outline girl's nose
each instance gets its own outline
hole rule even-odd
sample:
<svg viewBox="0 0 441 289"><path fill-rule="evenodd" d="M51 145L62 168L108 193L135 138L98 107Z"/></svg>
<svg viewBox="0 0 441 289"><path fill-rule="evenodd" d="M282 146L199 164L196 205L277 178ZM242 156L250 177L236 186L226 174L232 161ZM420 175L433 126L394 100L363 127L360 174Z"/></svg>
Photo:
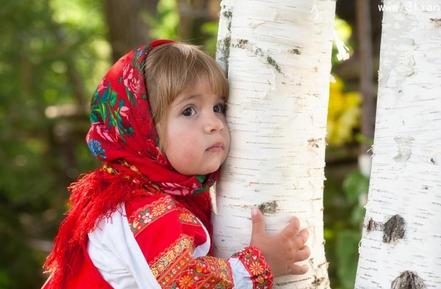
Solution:
<svg viewBox="0 0 441 289"><path fill-rule="evenodd" d="M225 125L223 121L220 117L218 113L214 113L214 112L208 115L205 123L204 128L207 133L211 133L222 130L222 128L223 130Z"/></svg>

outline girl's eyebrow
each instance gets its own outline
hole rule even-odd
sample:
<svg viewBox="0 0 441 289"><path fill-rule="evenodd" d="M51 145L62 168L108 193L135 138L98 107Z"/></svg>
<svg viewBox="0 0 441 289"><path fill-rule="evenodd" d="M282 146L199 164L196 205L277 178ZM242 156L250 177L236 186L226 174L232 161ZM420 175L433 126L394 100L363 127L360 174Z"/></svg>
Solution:
<svg viewBox="0 0 441 289"><path fill-rule="evenodd" d="M181 97L178 98L176 103L173 105L177 106L180 106L181 104L196 98L203 97L203 94L188 94L190 95L185 95ZM223 96L217 98L220 100L221 100L226 103L227 101L225 97Z"/></svg>
<svg viewBox="0 0 441 289"><path fill-rule="evenodd" d="M201 96L200 94L195 94L191 95L186 95L179 99L177 103L175 104L180 105L182 103L187 101Z"/></svg>

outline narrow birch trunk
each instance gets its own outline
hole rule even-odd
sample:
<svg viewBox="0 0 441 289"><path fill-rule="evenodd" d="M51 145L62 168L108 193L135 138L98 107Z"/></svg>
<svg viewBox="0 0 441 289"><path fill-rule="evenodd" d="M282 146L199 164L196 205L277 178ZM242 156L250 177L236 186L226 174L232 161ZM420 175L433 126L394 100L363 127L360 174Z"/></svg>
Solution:
<svg viewBox="0 0 441 289"><path fill-rule="evenodd" d="M331 53L335 7L335 0L254 0L237 0L233 1L222 1L218 44L217 59L227 71L230 85L230 98L228 116L232 137L232 144L229 158L224 167L217 194L218 214L214 216L214 238L217 255L227 257L249 244L251 232L250 210L254 206L259 206L265 214L268 232L276 232L286 225L289 217L295 215L301 219L302 226L308 228L311 234L308 243L312 252L310 260L306 262L311 267L307 274L296 277L283 277L276 280L277 288L329 288L326 259L324 254L323 221L323 193L326 122L331 64Z"/></svg>
<svg viewBox="0 0 441 289"><path fill-rule="evenodd" d="M386 0L383 7L384 13L380 62L379 93L370 186L356 281L356 289L403 288L441 288L441 95L441 0L424 1Z"/></svg>

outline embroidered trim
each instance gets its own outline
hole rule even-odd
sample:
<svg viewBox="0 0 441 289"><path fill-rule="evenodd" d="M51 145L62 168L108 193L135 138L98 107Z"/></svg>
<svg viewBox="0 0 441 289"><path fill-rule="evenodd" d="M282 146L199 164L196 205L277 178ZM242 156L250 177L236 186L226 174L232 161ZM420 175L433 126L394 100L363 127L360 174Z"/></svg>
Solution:
<svg viewBox="0 0 441 289"><path fill-rule="evenodd" d="M200 225L199 221L197 220L196 216L187 210L183 209L183 210L179 215L179 219L181 223L185 223L190 224Z"/></svg>
<svg viewBox="0 0 441 289"><path fill-rule="evenodd" d="M233 285L231 268L226 260L213 257L206 256L202 258L193 259L192 254L194 247L194 241L189 235L182 234L178 240L167 249L161 253L160 257L156 258L150 267L153 274L162 288L197 289L197 288L210 289L214 288L219 289L231 289Z"/></svg>
<svg viewBox="0 0 441 289"><path fill-rule="evenodd" d="M194 248L194 241L189 235L182 234L178 240L165 250L153 261L151 266L151 270L153 274L160 284L162 288L168 288L167 284L174 280L180 274L181 274L192 258L191 255Z"/></svg>
<svg viewBox="0 0 441 289"><path fill-rule="evenodd" d="M167 195L157 200L142 207L136 211L131 215L129 219L130 227L135 236L139 234L143 230L151 223L155 221L162 216L168 213L176 208L176 203L171 196Z"/></svg>
<svg viewBox="0 0 441 289"><path fill-rule="evenodd" d="M273 285L273 277L271 269L265 260L259 249L253 246L250 246L233 255L232 257L237 257L241 261L248 272L253 283L253 289L271 289Z"/></svg>
<svg viewBox="0 0 441 289"><path fill-rule="evenodd" d="M125 160L121 160L117 162L123 166L128 168L132 171L138 175L138 177L123 176L124 178L129 179L134 183L138 185L142 183L142 186L146 191L149 195L156 194L164 194L165 192L161 190L159 186L156 184L152 182L144 176L136 166L132 165ZM104 163L101 169L109 174L115 175L116 174L120 174L119 170L113 167L111 163Z"/></svg>
<svg viewBox="0 0 441 289"><path fill-rule="evenodd" d="M200 288L209 289L213 288L220 289L229 289L233 287L232 274L230 266L226 260L207 256L206 257L192 260L189 266L180 277L173 286L182 289L193 289Z"/></svg>

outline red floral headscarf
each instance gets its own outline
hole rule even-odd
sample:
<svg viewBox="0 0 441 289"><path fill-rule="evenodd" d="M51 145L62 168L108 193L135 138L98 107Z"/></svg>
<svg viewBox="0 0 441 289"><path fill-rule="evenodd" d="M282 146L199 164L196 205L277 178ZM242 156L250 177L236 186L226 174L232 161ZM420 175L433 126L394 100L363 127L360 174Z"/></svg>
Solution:
<svg viewBox="0 0 441 289"><path fill-rule="evenodd" d="M150 51L156 46L174 43L169 40L155 40L148 45L132 50L117 61L108 71L99 85L93 97L90 116L91 126L86 138L89 148L95 157L105 162L102 167L84 176L69 186L71 193L69 200L71 207L56 236L53 249L44 266L46 270L52 273L47 289L63 288L67 279L74 274L80 267L87 249L87 233L94 229L98 221L114 212L118 204L127 201L131 196L131 192L148 189L153 189L172 195L195 214L205 225L211 234L210 209L210 199L207 190L218 178L218 171L205 176L190 176L182 175L173 168L158 146L159 139L152 116L144 75L145 61Z"/></svg>
<svg viewBox="0 0 441 289"><path fill-rule="evenodd" d="M197 191L203 191L213 184L217 176L217 172L208 176L186 176L175 171L159 148L159 140L151 112L144 76L145 60L150 50L157 46L173 42L169 40L156 40L148 47L142 47L132 51L117 61L107 73L99 85L92 100L90 119L92 124L86 139L90 150L98 159L108 162L123 159L135 167L150 181L158 185L162 191L176 195L187 195Z"/></svg>

